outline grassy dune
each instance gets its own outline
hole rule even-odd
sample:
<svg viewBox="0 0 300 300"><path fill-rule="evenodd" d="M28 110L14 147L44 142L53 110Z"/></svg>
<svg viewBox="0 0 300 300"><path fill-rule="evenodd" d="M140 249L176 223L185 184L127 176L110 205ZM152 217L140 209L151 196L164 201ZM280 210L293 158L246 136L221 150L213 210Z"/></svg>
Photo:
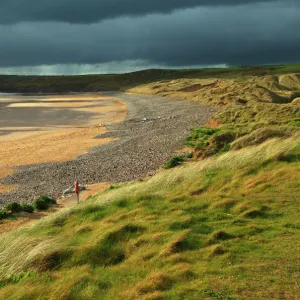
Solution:
<svg viewBox="0 0 300 300"><path fill-rule="evenodd" d="M153 82L139 85L128 90L135 93L152 94L184 99L201 103L201 104L219 106L232 105L251 106L255 103L265 103L286 104L295 102L299 103L300 92L299 88L300 84L300 75L296 73L291 73L280 75L275 75L274 72L265 73L264 75L251 75L251 73L240 74L238 72L225 76L222 74L215 74L211 77L202 76L191 78L180 77L176 79L164 80L157 80Z"/></svg>
<svg viewBox="0 0 300 300"><path fill-rule="evenodd" d="M261 144L184 165L172 170L163 171L152 178L141 182L134 182L111 188L72 209L64 210L41 221L32 228L19 230L2 238L0 249L0 272L1 280L0 299L96 299L100 294L102 299L296 299L299 294L299 269L300 225L299 221L300 149L299 132L286 139L274 138Z"/></svg>
<svg viewBox="0 0 300 300"><path fill-rule="evenodd" d="M184 73L189 79L161 82L153 74L132 91L153 93L157 90L159 95L186 98L195 93L194 102L207 103L204 92L215 96L210 104L228 105L216 114L208 127L194 128L186 142L193 152L193 158L173 169L163 170L149 179L114 186L73 208L63 210L40 221L31 228L23 229L3 236L0 245L0 299L228 299L299 299L300 235L299 208L300 184L300 105L295 95L300 91L297 81L299 66L282 66L263 68L240 68L225 70L209 70L197 71L211 86L201 87L205 84L184 71L168 71L169 77ZM239 100L236 91L228 98L230 83L240 87L245 84ZM265 93L254 95L258 80L265 83ZM274 73L271 78L264 78L266 70ZM214 84L222 77L223 84ZM248 73L244 76L236 77L242 72ZM282 77L287 71L293 74ZM289 100L278 101L278 97Z"/></svg>

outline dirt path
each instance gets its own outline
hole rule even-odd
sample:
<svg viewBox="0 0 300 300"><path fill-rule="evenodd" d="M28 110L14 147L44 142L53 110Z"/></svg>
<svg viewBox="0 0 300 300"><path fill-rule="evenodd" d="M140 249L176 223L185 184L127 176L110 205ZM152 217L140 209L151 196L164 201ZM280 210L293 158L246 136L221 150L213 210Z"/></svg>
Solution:
<svg viewBox="0 0 300 300"><path fill-rule="evenodd" d="M114 92L106 92L105 96L119 99L126 103L128 111L127 120L117 124L112 124L105 127L109 132L100 135L94 140L106 138L113 139L111 143L99 147L95 147L86 154L80 156L73 160L29 165L18 168L16 172L3 179L3 183L14 186L18 186L18 188L5 194L0 194L0 203L5 203L13 201L30 202L38 195L45 194L58 198L64 189L68 187L77 179L83 184L91 184L99 182L115 182L128 181L145 177L152 174L174 155L175 151L183 147L185 139L192 127L205 124L216 110L211 108L201 106L186 101L150 96L137 95Z"/></svg>
<svg viewBox="0 0 300 300"><path fill-rule="evenodd" d="M72 195L66 198L62 198L57 201L57 205L54 206L45 211L31 213L27 213L23 212L18 214L16 220L4 220L0 221L0 235L13 231L21 227L30 226L39 220L54 213L63 208L71 207L77 204L77 195ZM111 185L104 183L89 185L86 190L80 193L80 202L87 200L88 197L102 192Z"/></svg>

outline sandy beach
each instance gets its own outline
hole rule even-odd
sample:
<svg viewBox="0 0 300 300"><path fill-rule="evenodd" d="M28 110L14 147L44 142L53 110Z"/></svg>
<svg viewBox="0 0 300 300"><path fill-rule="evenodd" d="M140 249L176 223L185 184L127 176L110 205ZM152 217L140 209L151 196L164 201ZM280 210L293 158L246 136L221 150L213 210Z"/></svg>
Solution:
<svg viewBox="0 0 300 300"><path fill-rule="evenodd" d="M113 139L108 138L102 139L94 139L95 136L106 132L105 125L122 121L126 116L126 106L124 102L112 97L106 97L96 94L75 94L73 95L24 96L18 95L0 95L0 180L13 173L16 167L42 163L59 162L71 160L87 152L91 148L111 142ZM16 185L0 184L0 194L9 192L15 189Z"/></svg>
<svg viewBox="0 0 300 300"><path fill-rule="evenodd" d="M37 96L19 97L14 103L11 96L9 102L1 101L1 133L0 150L3 154L0 167L2 174L0 198L0 206L13 201L24 203L30 203L37 197L44 194L59 199L63 191L77 180L82 184L89 186L100 183L114 183L142 179L155 173L167 161L175 155L177 150L183 148L185 139L189 134L192 127L205 124L216 109L201 106L182 100L117 92L103 92L102 95L89 94L79 95Z"/></svg>

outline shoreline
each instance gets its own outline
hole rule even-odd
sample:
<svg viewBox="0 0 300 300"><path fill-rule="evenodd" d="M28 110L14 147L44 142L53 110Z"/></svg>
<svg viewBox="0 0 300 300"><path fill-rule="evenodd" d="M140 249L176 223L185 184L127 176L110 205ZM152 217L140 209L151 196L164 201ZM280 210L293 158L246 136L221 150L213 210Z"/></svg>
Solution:
<svg viewBox="0 0 300 300"><path fill-rule="evenodd" d="M49 101L56 101L50 103L54 108L60 110L61 103L72 111L79 111L79 113L92 112L93 116L90 119L84 120L84 123L76 125L33 127L0 127L0 131L4 132L4 136L0 134L0 150L2 154L0 160L0 201L2 195L11 192L15 189L23 186L3 184L7 176L16 173L19 169L29 165L36 165L45 163L66 162L64 161L74 160L81 155L88 153L92 148L106 144L114 140L109 138L97 139L94 137L107 133L106 125L99 122L112 123L117 123L122 121L126 118L127 112L127 108L125 103L118 99L97 94L89 94L63 95L54 95L50 97L47 95L39 95L34 98L28 95L13 99L11 94L6 97L0 97L0 104L4 104L2 108L11 110L23 108L26 113L26 108L31 107L35 108L49 105ZM77 99L82 102L77 103Z"/></svg>
<svg viewBox="0 0 300 300"><path fill-rule="evenodd" d="M160 169L162 165L176 154L176 150L183 148L185 139L190 132L190 128L206 124L216 109L184 101L153 96L133 95L117 92L101 93L106 97L117 98L127 105L127 119L118 123L113 123L106 126L107 132L94 135L93 142L98 143L99 139L110 139L110 143L90 148L88 152L68 161L34 164L30 164L17 168L16 172L6 177L1 183L13 186L23 186L0 196L2 205L13 201L30 203L38 195L45 194L57 199L61 196L62 191L71 185L77 179L83 186L103 182L112 182L116 183L142 179L152 175Z"/></svg>
<svg viewBox="0 0 300 300"><path fill-rule="evenodd" d="M215 111L215 109L204 107L179 100L142 95L136 95L121 93L106 93L106 96L119 97L119 101L125 105L127 109L125 120L107 125L104 131L92 139L96 141L102 141L108 138L109 142L89 149L86 153L68 161L29 165L17 168L16 172L9 175L3 182L17 188L5 194L0 194L0 198L6 197L6 203L12 200L28 198L27 204L38 195L45 194L58 199L58 204L48 211L31 214L22 213L17 220L9 220L0 222L0 235L6 232L14 230L22 226L30 226L40 219L66 207L76 205L77 201L75 196L61 198L61 192L72 184L75 179L88 187L88 191L83 191L81 195L83 201L89 196L96 194L102 191L112 183L141 179L152 175L168 160L174 155L178 154L179 149L184 149L184 141L189 132L191 125L196 126L206 123ZM48 186L53 186L56 192L52 193ZM79 177L71 174L79 174ZM25 182L26 177L30 179ZM98 182L106 182L105 184Z"/></svg>

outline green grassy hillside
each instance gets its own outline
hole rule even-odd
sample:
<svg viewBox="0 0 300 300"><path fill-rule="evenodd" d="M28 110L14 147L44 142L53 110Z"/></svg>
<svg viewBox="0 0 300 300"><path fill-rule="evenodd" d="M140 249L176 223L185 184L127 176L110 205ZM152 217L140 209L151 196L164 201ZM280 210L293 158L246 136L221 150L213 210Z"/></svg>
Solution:
<svg viewBox="0 0 300 300"><path fill-rule="evenodd" d="M194 128L185 143L190 148L194 157L173 159L181 165L162 171L149 179L114 186L73 208L65 209L40 221L31 228L23 229L2 236L0 247L0 299L228 299L300 299L300 224L299 220L300 178L300 103L297 98L300 91L299 66L278 66L276 67L238 68L214 70L178 71L148 71L124 75L107 75L108 81L113 77L118 89L128 89L131 85L131 91L178 97L212 105L226 106L217 113L206 127ZM37 81L34 89L44 90L48 78L32 78ZM96 79L87 89L99 89L97 76L86 76L84 80ZM62 90L71 84L66 78L61 81ZM120 80L132 76L131 81ZM33 89L32 81L26 88ZM24 78L17 83L24 85Z"/></svg>
<svg viewBox="0 0 300 300"><path fill-rule="evenodd" d="M299 269L300 225L299 221L300 173L300 146L299 131L287 139L275 138L258 145L241 149L183 165L174 169L163 171L150 179L121 185L96 196L72 209L63 210L56 214L41 221L32 228L19 230L2 238L0 248L1 299L95 299L101 295L101 299L295 299L299 296Z"/></svg>

